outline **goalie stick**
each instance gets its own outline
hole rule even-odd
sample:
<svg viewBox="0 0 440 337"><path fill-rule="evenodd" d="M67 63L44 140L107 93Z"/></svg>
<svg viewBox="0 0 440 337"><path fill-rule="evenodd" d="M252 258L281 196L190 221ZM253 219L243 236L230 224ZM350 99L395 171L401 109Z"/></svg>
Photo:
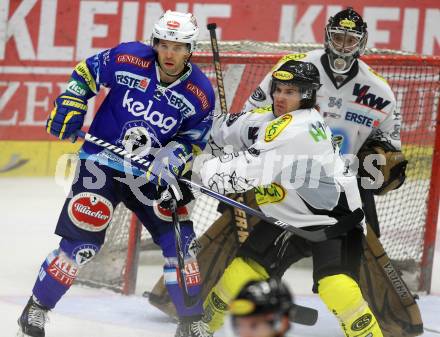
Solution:
<svg viewBox="0 0 440 337"><path fill-rule="evenodd" d="M269 216L267 216L260 211L256 210L234 200L189 180L181 177L180 181L186 184L191 188L210 196L223 203L242 210L247 214L257 217L262 220L282 228L287 231L302 238L312 242L321 242L340 235L348 231L353 228L361 222L364 216L363 211L359 208L354 211L350 214L339 219L338 222L326 228L310 231L299 228L285 222ZM131 153L125 150L107 142L79 129L75 135L87 141L104 148L118 155L133 161L147 168L150 162L139 156Z"/></svg>

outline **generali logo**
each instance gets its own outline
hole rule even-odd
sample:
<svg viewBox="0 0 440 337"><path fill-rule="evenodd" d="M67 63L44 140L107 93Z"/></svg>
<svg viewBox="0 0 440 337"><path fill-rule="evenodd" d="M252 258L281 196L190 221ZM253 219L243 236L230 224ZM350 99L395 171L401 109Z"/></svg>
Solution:
<svg viewBox="0 0 440 337"><path fill-rule="evenodd" d="M151 63L151 60L146 60L137 56L129 54L118 54L116 57L116 63L123 64L129 64L145 69L149 67Z"/></svg>
<svg viewBox="0 0 440 337"><path fill-rule="evenodd" d="M199 87L194 84L190 82L189 81L186 85L186 89L187 89L191 92L197 97L201 104L203 110L207 110L209 107L209 103L208 99L206 95Z"/></svg>

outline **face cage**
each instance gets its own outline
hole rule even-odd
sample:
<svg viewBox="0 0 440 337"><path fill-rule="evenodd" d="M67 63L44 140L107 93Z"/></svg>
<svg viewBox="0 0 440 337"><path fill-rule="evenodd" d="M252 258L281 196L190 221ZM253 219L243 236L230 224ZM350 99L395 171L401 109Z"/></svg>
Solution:
<svg viewBox="0 0 440 337"><path fill-rule="evenodd" d="M326 27L326 37L325 41L326 51L328 55L330 67L334 73L343 74L350 70L355 60L363 54L365 49L368 35L367 32L361 33L352 30L336 28L330 28ZM359 42L354 47L351 52L344 53L337 50L335 45L333 44L332 33L339 33L350 34L355 36L359 38Z"/></svg>

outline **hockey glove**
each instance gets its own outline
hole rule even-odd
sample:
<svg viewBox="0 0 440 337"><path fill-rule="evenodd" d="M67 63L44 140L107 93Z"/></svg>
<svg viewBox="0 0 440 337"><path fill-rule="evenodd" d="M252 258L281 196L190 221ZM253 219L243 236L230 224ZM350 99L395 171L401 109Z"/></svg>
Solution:
<svg viewBox="0 0 440 337"><path fill-rule="evenodd" d="M395 149L387 143L374 140L367 140L358 153L359 163L359 170L358 172L360 177L367 177L376 181L377 177L366 169L365 160L368 155L382 155L385 160L385 165L378 165L373 162L373 164L378 172L382 173L384 180L382 184L372 191L376 195L383 195L392 190L397 189L402 185L406 177L405 173L408 162L402 152Z"/></svg>
<svg viewBox="0 0 440 337"><path fill-rule="evenodd" d="M160 203L160 207L170 210L171 208L171 200L174 199L177 201L177 208L185 206L191 202L194 198L192 191L189 186L184 183L177 181L177 185L168 185L167 187L159 186L157 188L158 199Z"/></svg>
<svg viewBox="0 0 440 337"><path fill-rule="evenodd" d="M55 106L48 119L46 125L47 132L61 139L65 139L68 138L81 128L84 122L84 117L87 112L87 101L80 97L68 93L64 93L55 100Z"/></svg>
<svg viewBox="0 0 440 337"><path fill-rule="evenodd" d="M148 167L146 174L147 181L163 187L170 185L177 185L176 179L182 175L186 170L187 163L192 157L192 152L189 151L185 145L175 142L171 142L156 153L155 158Z"/></svg>

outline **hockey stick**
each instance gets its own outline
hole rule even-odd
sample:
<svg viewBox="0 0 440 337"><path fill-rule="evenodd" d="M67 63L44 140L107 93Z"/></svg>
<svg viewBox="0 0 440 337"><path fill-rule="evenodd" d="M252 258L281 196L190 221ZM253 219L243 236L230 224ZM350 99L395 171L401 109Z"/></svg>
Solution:
<svg viewBox="0 0 440 337"><path fill-rule="evenodd" d="M247 206L198 184L182 177L180 181L188 185L192 188L212 197L221 202L242 210L247 214L257 217L262 220L284 229L311 242L321 242L340 235L348 231L353 228L361 222L364 216L363 211L359 208L354 211L350 214L342 218L336 223L326 228L313 231L304 230L272 217L266 216L261 212ZM139 156L131 153L81 130L77 130L76 136L84 139L94 144L104 148L118 155L133 161L147 168L150 162Z"/></svg>
<svg viewBox="0 0 440 337"><path fill-rule="evenodd" d="M213 59L216 76L218 93L219 97L221 111L222 115L227 116L227 105L225 92L222 73L220 61L219 52L216 33L216 27L217 27L216 23L211 23L207 25L207 29L209 30L212 50L213 54Z"/></svg>
<svg viewBox="0 0 440 337"><path fill-rule="evenodd" d="M216 35L216 30L217 26L215 22L207 25L207 29L208 29L210 33L211 47L213 55L213 59L215 70L219 98L221 110L221 115L225 119L228 113L225 91L219 53L217 36ZM238 235L240 244L245 240L242 238L247 238L249 234L250 230L248 222L247 216L241 219L237 219L237 212L232 208L232 214L233 220L239 231L244 232L246 236ZM236 200L243 199L244 195L242 196L235 196ZM211 138L210 140L215 144L214 140Z"/></svg>
<svg viewBox="0 0 440 337"><path fill-rule="evenodd" d="M184 178L179 180L192 188L212 197L226 204L242 210L247 214L257 217L264 221L272 224L292 233L293 234L312 242L321 242L340 235L348 231L353 228L363 220L363 211L359 208L354 211L350 214L341 218L337 223L326 228L313 231L305 230L294 226L283 221L266 215L259 211L249 207L201 185Z"/></svg>
<svg viewBox="0 0 440 337"><path fill-rule="evenodd" d="M186 281L186 276L184 258L184 252L182 247L181 234L180 226L177 211L177 203L174 197L171 201L171 208L173 224L176 249L177 260L179 272L178 273L180 280L181 286L183 290L183 295L184 303L186 307L191 307L195 305L199 301L200 295L190 295L188 289Z"/></svg>
<svg viewBox="0 0 440 337"><path fill-rule="evenodd" d="M192 296L189 294L185 275L184 253L182 247L180 226L177 213L177 206L175 198L171 199L171 207L172 215L177 258L178 266L178 271L183 291L183 296L185 307L192 307L199 301L199 295ZM111 151L118 155L136 162L147 168L150 162L121 148L120 148L81 130L76 131L76 137L79 137L87 141Z"/></svg>

